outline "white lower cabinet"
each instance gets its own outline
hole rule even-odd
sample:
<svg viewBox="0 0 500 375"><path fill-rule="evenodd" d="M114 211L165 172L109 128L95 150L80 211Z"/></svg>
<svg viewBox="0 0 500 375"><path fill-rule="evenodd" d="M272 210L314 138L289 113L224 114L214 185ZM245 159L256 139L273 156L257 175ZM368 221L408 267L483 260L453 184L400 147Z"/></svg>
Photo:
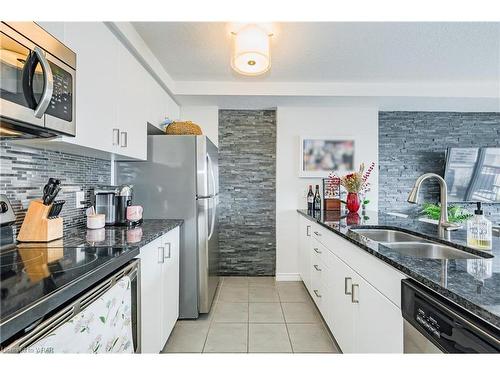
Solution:
<svg viewBox="0 0 500 375"><path fill-rule="evenodd" d="M159 353L164 346L178 317L179 297L179 229L177 228L151 242L140 249L141 270L140 285L141 296L140 301L140 317L141 353Z"/></svg>
<svg viewBox="0 0 500 375"><path fill-rule="evenodd" d="M345 353L403 353L403 320L399 306L385 295L394 295L394 289L399 287L403 275L375 258L371 259L362 258L362 265L355 255L362 250L342 239L336 234L326 231L317 224L301 217L300 223L299 254L300 263L309 261L309 272L303 271L301 264L300 273L308 290L341 349ZM377 277L371 280L357 270L365 268L376 270ZM310 233L319 233L306 242L304 234L306 226L310 226ZM380 281L389 280L399 284L395 286L388 282Z"/></svg>
<svg viewBox="0 0 500 375"><path fill-rule="evenodd" d="M301 250L298 255L299 255L299 271L301 278L308 290L312 289L311 288L311 250L311 233L312 223L301 215L299 218L299 247Z"/></svg>
<svg viewBox="0 0 500 375"><path fill-rule="evenodd" d="M141 292L140 301L140 315L141 325L140 329L141 341L141 352L146 353L158 353L161 349L161 333L158 325L161 320L161 306L162 302L160 284L161 286L162 270L160 261L161 253L159 247L160 243L158 239L141 248L140 253L141 267L140 288Z"/></svg>
<svg viewBox="0 0 500 375"><path fill-rule="evenodd" d="M348 266L335 256L332 253L329 262L330 268L325 277L325 287L328 291L326 297L326 302L328 313L325 320L341 349L345 353L355 353L354 336L354 321L353 308L351 298L351 288L353 272Z"/></svg>
<svg viewBox="0 0 500 375"><path fill-rule="evenodd" d="M354 317L355 322L354 327L354 347L357 353L403 353L403 320L400 309L392 303L387 300L381 293L361 277L355 276L353 280L353 299L358 302L353 303Z"/></svg>
<svg viewBox="0 0 500 375"><path fill-rule="evenodd" d="M165 262L163 265L161 286L162 290L161 321L161 341L163 347L173 329L179 315L179 227L168 233L160 239L160 246L164 248L164 258Z"/></svg>

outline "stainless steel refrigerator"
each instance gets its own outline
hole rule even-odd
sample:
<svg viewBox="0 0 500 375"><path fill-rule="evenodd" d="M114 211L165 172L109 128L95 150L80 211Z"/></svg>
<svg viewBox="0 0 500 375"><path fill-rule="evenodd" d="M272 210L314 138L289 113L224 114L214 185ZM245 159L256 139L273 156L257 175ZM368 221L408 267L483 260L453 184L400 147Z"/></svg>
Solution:
<svg viewBox="0 0 500 375"><path fill-rule="evenodd" d="M116 162L116 184L133 184L134 194L133 203L144 206L144 219L175 218L185 219L181 231L180 280L180 317L186 319L198 318L199 313L209 313L219 280L218 271L219 250L218 245L218 213L217 209L219 197L218 168L218 148L205 136L180 136L148 135L148 161L126 161Z"/></svg>

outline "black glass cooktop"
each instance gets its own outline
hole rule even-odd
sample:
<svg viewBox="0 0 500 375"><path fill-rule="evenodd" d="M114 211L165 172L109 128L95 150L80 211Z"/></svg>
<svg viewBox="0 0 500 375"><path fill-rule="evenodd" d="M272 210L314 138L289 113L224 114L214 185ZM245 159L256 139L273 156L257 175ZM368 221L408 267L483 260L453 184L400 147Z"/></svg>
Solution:
<svg viewBox="0 0 500 375"><path fill-rule="evenodd" d="M77 247L59 246L52 244L48 246L39 245L22 245L13 249L1 250L0 255L0 288L1 292L0 309L0 322L6 320L17 312L26 308L47 296L78 280L82 277L98 269L133 248L111 247L93 247L83 246Z"/></svg>

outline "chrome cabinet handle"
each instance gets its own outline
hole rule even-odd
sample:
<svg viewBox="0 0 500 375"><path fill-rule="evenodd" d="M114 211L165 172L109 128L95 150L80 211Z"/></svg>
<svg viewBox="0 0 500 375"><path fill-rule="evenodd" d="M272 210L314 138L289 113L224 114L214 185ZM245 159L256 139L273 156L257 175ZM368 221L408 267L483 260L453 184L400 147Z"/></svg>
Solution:
<svg viewBox="0 0 500 375"><path fill-rule="evenodd" d="M164 263L165 255L165 247L158 247L158 263Z"/></svg>
<svg viewBox="0 0 500 375"><path fill-rule="evenodd" d="M359 285L357 284L352 284L351 302L354 303L359 303L359 298L357 294L359 294L354 291L357 290L359 292Z"/></svg>
<svg viewBox="0 0 500 375"><path fill-rule="evenodd" d="M128 132L121 132L120 146L123 148L126 148L128 145Z"/></svg>
<svg viewBox="0 0 500 375"><path fill-rule="evenodd" d="M171 257L171 243L165 243L165 245L168 251L168 255L164 257L167 259L170 259Z"/></svg>
<svg viewBox="0 0 500 375"><path fill-rule="evenodd" d="M319 254L323 253L321 251L320 252L318 248L314 248L314 251Z"/></svg>
<svg viewBox="0 0 500 375"><path fill-rule="evenodd" d="M117 128L115 128L111 131L113 132L112 145L114 146L119 145L120 139L120 130Z"/></svg>
<svg viewBox="0 0 500 375"><path fill-rule="evenodd" d="M313 291L316 296L316 297L321 298L322 297L318 292L318 290L313 290Z"/></svg>
<svg viewBox="0 0 500 375"><path fill-rule="evenodd" d="M321 236L321 233L320 233L316 231L314 231L314 234L317 236Z"/></svg>
<svg viewBox="0 0 500 375"><path fill-rule="evenodd" d="M348 289L352 289L352 278L350 277L345 277L345 292L344 290L345 295L350 295L353 293ZM348 287L348 281L351 281L351 288Z"/></svg>
<svg viewBox="0 0 500 375"><path fill-rule="evenodd" d="M53 74L49 63L44 55L44 53L39 47L35 47L34 50L41 65L45 81L43 94L37 106L34 110L35 117L40 118L43 116L51 101L53 92Z"/></svg>
<svg viewBox="0 0 500 375"><path fill-rule="evenodd" d="M313 265L313 266L317 271L321 271L321 270L318 265Z"/></svg>
<svg viewBox="0 0 500 375"><path fill-rule="evenodd" d="M310 229L311 231L311 226L309 225L307 225L306 231L306 235L309 236L311 236L311 233Z"/></svg>

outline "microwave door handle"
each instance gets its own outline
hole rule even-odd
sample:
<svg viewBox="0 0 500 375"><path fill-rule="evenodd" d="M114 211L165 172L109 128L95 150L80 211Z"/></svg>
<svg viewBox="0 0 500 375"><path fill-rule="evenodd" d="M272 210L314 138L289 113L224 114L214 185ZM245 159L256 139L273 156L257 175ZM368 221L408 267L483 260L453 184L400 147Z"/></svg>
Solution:
<svg viewBox="0 0 500 375"><path fill-rule="evenodd" d="M35 117L40 118L43 116L51 101L53 92L53 74L50 65L43 52L39 47L35 47L34 50L41 64L44 77L44 87L43 94L37 106L34 111Z"/></svg>
<svg viewBox="0 0 500 375"><path fill-rule="evenodd" d="M44 55L43 50L38 47L35 47L29 56L24 66L22 79L23 83L23 90L24 96L29 107L33 109L35 117L40 118L43 116L50 103L53 92L53 75L48 61ZM33 81L34 80L36 67L38 62L40 62L44 78L44 85L42 97L38 103L35 101Z"/></svg>

